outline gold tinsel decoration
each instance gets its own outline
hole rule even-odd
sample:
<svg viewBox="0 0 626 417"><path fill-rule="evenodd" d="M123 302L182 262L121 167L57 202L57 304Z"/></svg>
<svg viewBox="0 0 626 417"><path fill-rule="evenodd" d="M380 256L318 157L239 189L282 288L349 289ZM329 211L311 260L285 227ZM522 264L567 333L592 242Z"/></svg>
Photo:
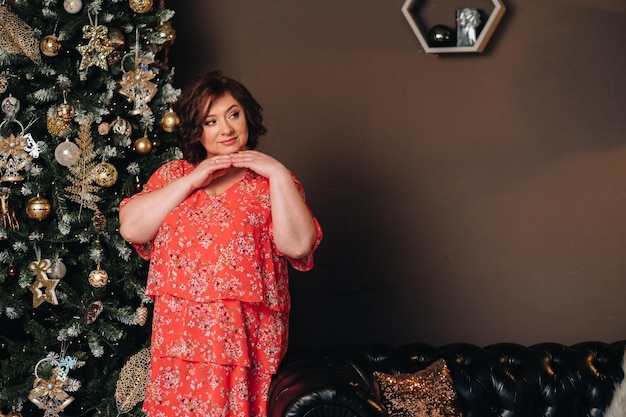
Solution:
<svg viewBox="0 0 626 417"><path fill-rule="evenodd" d="M8 53L20 54L26 56L36 63L41 63L41 57L38 43L34 36L34 31L30 26L9 10L5 4L0 7L0 49Z"/></svg>
<svg viewBox="0 0 626 417"><path fill-rule="evenodd" d="M80 127L76 143L81 150L79 162L68 168L70 172L67 177L71 184L65 188L68 193L68 199L90 209L94 212L98 210L97 203L101 201L101 197L95 194L101 188L92 183L93 179L93 170L98 164L95 160L97 155L94 146L91 135L91 126L93 122L93 114L88 114L87 119Z"/></svg>
<svg viewBox="0 0 626 417"><path fill-rule="evenodd" d="M116 385L116 390L114 396L120 414L129 412L140 402L144 400L149 370L150 354L149 348L144 348L131 357L123 367Z"/></svg>
<svg viewBox="0 0 626 417"><path fill-rule="evenodd" d="M61 136L64 132L71 124L56 116L56 114L53 116L47 116L47 128L48 132L52 134L52 135Z"/></svg>

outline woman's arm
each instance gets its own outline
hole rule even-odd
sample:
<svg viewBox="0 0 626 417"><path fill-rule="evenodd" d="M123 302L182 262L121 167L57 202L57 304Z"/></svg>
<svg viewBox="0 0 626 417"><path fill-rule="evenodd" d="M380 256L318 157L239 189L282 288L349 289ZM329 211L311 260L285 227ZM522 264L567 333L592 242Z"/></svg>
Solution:
<svg viewBox="0 0 626 417"><path fill-rule="evenodd" d="M285 256L295 259L300 259L309 254L313 247L316 237L316 229L313 217L299 191L289 170L277 160L263 153L256 151L242 151L231 155L232 165L238 167L246 167L268 178L270 182L270 191L274 238L277 249Z"/></svg>
<svg viewBox="0 0 626 417"><path fill-rule="evenodd" d="M187 196L197 189L205 186L215 179L223 175L230 162L226 161L218 163L212 158L202 162L188 174L173 181L159 189L137 196L128 201L120 210L119 216L120 222L120 234L126 241L138 244L146 243L153 240L166 215L188 197Z"/></svg>

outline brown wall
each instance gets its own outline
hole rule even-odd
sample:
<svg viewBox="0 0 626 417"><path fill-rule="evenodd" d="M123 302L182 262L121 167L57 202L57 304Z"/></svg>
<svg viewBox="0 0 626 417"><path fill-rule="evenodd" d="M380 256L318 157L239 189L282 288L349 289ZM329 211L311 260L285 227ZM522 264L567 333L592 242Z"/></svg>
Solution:
<svg viewBox="0 0 626 417"><path fill-rule="evenodd" d="M508 9L483 55L426 55L400 11L404 0L365 0L355 1L231 0L174 3L177 37L171 56L179 84L210 69L219 69L244 82L263 105L269 133L259 148L281 159L304 183L309 201L325 230L325 239L318 252L316 269L306 274L293 273L292 348L340 343L421 341L436 344L463 342L483 344L507 341L529 344L548 341L573 343L584 340L613 341L626 338L626 52L626 1L618 0L503 0ZM454 2L437 0L442 7Z"/></svg>

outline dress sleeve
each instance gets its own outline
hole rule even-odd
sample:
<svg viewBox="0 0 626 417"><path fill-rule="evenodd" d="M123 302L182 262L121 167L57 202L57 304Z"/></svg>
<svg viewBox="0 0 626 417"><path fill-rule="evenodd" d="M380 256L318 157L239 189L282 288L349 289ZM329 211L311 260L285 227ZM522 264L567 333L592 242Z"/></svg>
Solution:
<svg viewBox="0 0 626 417"><path fill-rule="evenodd" d="M132 199L160 188L177 178L185 174L185 163L181 160L176 160L165 164L158 168L152 175L144 186L141 191L129 197L122 200L120 204L120 209L126 205ZM141 244L130 242L137 252L140 257L145 260L149 260L152 252L152 242L149 242Z"/></svg>
<svg viewBox="0 0 626 417"><path fill-rule="evenodd" d="M299 271L308 271L312 269L314 265L314 253L317 248L321 242L323 234L321 227L317 220L318 219L314 219L316 230L316 239L312 248L312 249L306 257L298 259L287 258L293 268Z"/></svg>
<svg viewBox="0 0 626 417"><path fill-rule="evenodd" d="M308 255L303 258L298 259L286 257L289 261L291 265L295 270L302 271L308 271L312 269L314 265L314 255L315 251L321 242L323 235L321 227L317 219L313 216L314 221L316 230L316 238L312 248ZM302 198L306 201L306 197L303 186L292 172L292 176L294 180ZM279 255L284 256L276 249L275 249ZM312 216L313 214L309 206ZM273 240L273 233L272 238Z"/></svg>

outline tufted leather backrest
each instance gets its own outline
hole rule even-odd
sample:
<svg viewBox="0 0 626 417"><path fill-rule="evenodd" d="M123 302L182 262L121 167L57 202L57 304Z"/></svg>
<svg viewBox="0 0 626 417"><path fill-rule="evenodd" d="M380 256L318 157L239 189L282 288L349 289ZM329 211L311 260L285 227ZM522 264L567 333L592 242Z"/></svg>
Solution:
<svg viewBox="0 0 626 417"><path fill-rule="evenodd" d="M374 392L373 371L379 371L392 374L412 373L425 368L439 358L444 358L448 364L465 417L600 417L612 398L615 385L623 380L622 360L626 346L626 341L607 343L590 341L568 346L555 343L546 343L530 346L508 343L496 344L484 347L463 343L451 344L439 347L421 343L409 344L397 347L380 344L357 346L342 346L288 353L272 383L269 401L269 417L384 417L388 414Z"/></svg>

